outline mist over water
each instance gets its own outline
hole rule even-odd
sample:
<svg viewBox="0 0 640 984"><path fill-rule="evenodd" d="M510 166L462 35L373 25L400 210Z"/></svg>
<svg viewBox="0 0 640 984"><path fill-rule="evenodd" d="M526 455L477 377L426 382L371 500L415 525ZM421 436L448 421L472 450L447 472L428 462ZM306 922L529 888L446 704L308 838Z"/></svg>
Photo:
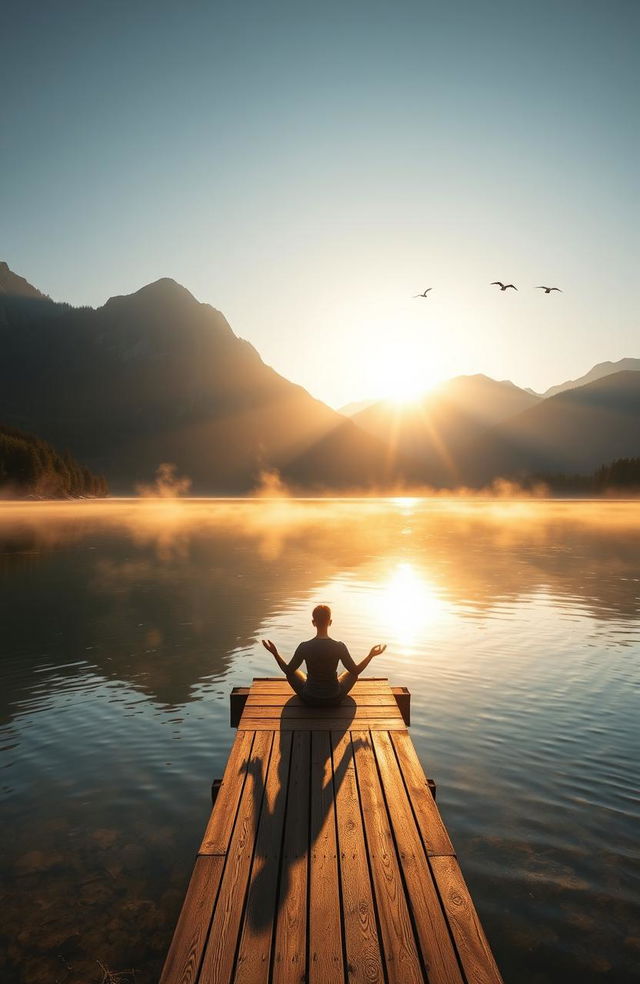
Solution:
<svg viewBox="0 0 640 984"><path fill-rule="evenodd" d="M359 658L377 641L388 648L369 670L412 690L412 736L427 772L438 782L438 801L504 979L518 982L633 981L640 958L640 865L637 848L639 827L640 503L389 499L385 500L158 500L0 505L0 601L3 686L0 690L1 891L4 922L0 972L6 982L84 982L102 979L97 960L116 972L135 968L138 983L157 980L210 807L209 781L221 774L234 734L228 723L228 692L257 675L277 675L277 668L258 641L268 635L286 658L311 631L310 608L323 601L334 609L333 633Z"/></svg>

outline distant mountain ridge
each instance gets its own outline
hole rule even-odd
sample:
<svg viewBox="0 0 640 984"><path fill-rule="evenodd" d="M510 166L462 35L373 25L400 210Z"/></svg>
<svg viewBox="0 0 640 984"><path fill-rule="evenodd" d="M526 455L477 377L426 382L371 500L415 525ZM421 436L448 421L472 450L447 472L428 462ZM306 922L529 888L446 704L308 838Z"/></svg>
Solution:
<svg viewBox="0 0 640 984"><path fill-rule="evenodd" d="M24 278L14 273L5 261L0 261L0 295L22 297L29 297L43 299L50 299L32 285Z"/></svg>
<svg viewBox="0 0 640 984"><path fill-rule="evenodd" d="M448 486L458 484L463 470L463 450L489 428L539 402L540 398L519 388L509 381L497 382L482 374L455 377L437 386L421 400L407 405L399 405L391 401L380 401L353 415L352 421L385 443L391 454L398 453L415 458L421 464L425 480L434 484Z"/></svg>
<svg viewBox="0 0 640 984"><path fill-rule="evenodd" d="M608 361L596 365L590 370L582 376L551 387L541 395L545 398L557 395L562 392L582 386L595 381L608 375L623 371L640 371L640 359L636 358L623 358L615 362Z"/></svg>
<svg viewBox="0 0 640 984"><path fill-rule="evenodd" d="M599 364L582 379L596 375L583 385L561 384L560 392L545 397L481 374L455 377L437 387L414 406L400 407L385 400L367 404L347 419L265 364L252 344L236 336L220 311L199 301L177 281L165 277L128 295L112 296L101 308L76 308L53 301L3 263L0 267L0 418L69 451L94 472L105 474L114 492L132 492L138 483L149 483L161 463L170 462L191 481L194 494L232 494L248 490L276 471L294 488L316 490L392 489L404 484L429 484L442 487L485 484L500 476L517 478L549 471L587 473L616 458L640 457L640 358Z"/></svg>
<svg viewBox="0 0 640 984"><path fill-rule="evenodd" d="M371 406L378 401L374 399L365 399L367 400L354 401L339 408L338 412L347 417L351 417Z"/></svg>
<svg viewBox="0 0 640 984"><path fill-rule="evenodd" d="M68 448L91 468L106 475L113 490L131 492L137 483L150 481L161 462L174 462L179 473L190 477L195 494L240 492L257 485L261 472L280 471L286 481L312 488L364 487L385 482L389 475L383 446L372 437L266 365L251 344L237 337L220 311L200 302L173 280L164 278L130 295L111 297L101 308L74 308L39 298L0 295L0 338L3 354L0 366L1 416L9 423L35 433L59 447Z"/></svg>
<svg viewBox="0 0 640 984"><path fill-rule="evenodd" d="M627 370L603 376L583 386L572 388L540 401L532 407L496 426L479 441L465 449L468 474L481 483L496 475L517 478L532 474L559 473L586 474L615 459L637 457L640 450L640 372Z"/></svg>

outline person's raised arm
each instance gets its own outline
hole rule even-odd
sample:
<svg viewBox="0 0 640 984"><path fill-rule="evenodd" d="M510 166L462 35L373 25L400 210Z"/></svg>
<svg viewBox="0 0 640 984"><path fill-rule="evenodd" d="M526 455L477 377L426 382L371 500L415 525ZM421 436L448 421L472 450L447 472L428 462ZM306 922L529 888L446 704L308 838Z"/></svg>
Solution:
<svg viewBox="0 0 640 984"><path fill-rule="evenodd" d="M354 673L358 676L364 671L374 657L382 653L386 648L386 644L378 644L373 646L369 653L360 663L356 664L345 646L345 653L342 658L342 663L348 671Z"/></svg>
<svg viewBox="0 0 640 984"><path fill-rule="evenodd" d="M298 668L302 663L304 658L301 652L301 647L299 646L288 664L280 655L276 646L271 640L262 640L263 647L273 655L282 671L285 675L290 672Z"/></svg>

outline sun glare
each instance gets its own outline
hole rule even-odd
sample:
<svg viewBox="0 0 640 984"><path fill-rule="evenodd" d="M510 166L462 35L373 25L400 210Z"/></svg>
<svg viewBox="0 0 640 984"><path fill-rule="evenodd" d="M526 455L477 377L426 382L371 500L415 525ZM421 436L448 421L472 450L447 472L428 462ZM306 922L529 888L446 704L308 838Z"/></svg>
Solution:
<svg viewBox="0 0 640 984"><path fill-rule="evenodd" d="M377 389L383 399L400 407L409 405L418 402L443 380L442 373L425 371L424 364L417 360L408 359L400 362L389 360L378 369L376 382L372 379L372 393Z"/></svg>
<svg viewBox="0 0 640 984"><path fill-rule="evenodd" d="M385 374L383 398L399 406L404 406L418 401L429 388L429 384L421 373L419 376L411 366L402 366L393 371L389 371Z"/></svg>
<svg viewBox="0 0 640 984"><path fill-rule="evenodd" d="M381 620L383 628L401 644L410 645L426 634L430 626L442 614L443 604L434 586L419 573L411 563L401 562L396 565L387 581L382 584L380 593L376 599L377 613Z"/></svg>

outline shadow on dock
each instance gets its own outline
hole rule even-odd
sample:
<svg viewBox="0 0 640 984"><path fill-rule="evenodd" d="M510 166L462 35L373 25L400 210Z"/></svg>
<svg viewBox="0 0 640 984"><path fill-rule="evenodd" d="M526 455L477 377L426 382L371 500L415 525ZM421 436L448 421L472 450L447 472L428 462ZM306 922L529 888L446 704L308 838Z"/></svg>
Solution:
<svg viewBox="0 0 640 984"><path fill-rule="evenodd" d="M246 908L246 918L255 930L265 928L273 922L274 906L278 912L289 896L291 871L300 862L306 863L328 822L335 828L334 803L349 769L355 769L355 748L367 744L364 738L349 739L349 735L357 705L351 696L340 703L340 727L334 727L336 720L331 723L331 732L295 732L283 730L275 731L267 767L259 756L252 756L247 767L247 781L251 781L255 827L258 832L252 868L252 876ZM281 721L285 722L287 709L297 705L300 699L293 697L283 707Z"/></svg>

